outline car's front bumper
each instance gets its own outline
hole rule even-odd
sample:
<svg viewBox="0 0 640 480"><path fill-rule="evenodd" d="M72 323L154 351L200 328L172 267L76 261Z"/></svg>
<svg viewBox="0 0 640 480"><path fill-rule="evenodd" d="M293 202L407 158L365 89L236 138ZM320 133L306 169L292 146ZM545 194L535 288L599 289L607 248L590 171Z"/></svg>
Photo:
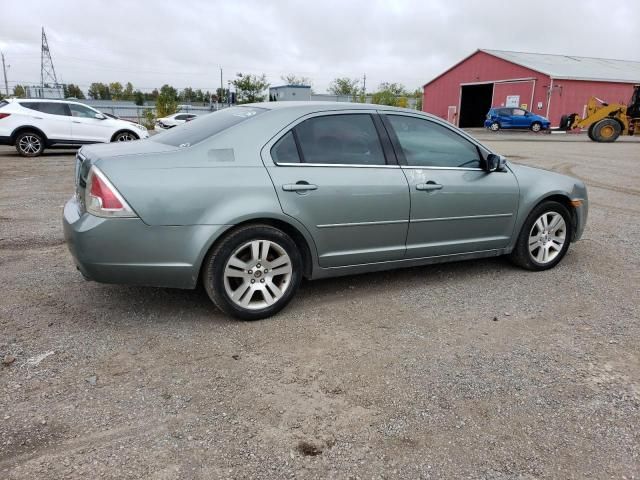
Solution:
<svg viewBox="0 0 640 480"><path fill-rule="evenodd" d="M63 218L64 238L78 268L86 279L107 283L139 285L179 288L194 288L197 282L201 263L206 252L213 241L228 227L215 225L163 226L152 226L145 224L140 218L101 218L83 212L75 195L65 204Z"/></svg>
<svg viewBox="0 0 640 480"><path fill-rule="evenodd" d="M0 135L0 145L13 145L13 143L11 137L9 136Z"/></svg>

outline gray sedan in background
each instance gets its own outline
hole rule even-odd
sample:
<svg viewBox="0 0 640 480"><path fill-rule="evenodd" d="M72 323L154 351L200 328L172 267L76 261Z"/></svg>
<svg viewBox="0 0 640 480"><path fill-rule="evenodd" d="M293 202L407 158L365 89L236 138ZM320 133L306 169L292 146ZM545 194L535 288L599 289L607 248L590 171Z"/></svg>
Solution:
<svg viewBox="0 0 640 480"><path fill-rule="evenodd" d="M584 184L575 178L509 163L462 131L435 117L417 111L363 104L299 102L273 102L234 107L207 115L142 141L86 146L76 154L76 193L65 205L63 222L66 241L80 271L86 278L102 282L194 289L200 281L215 304L226 313L249 321L274 315L291 300L303 278L311 279L507 254L514 263L529 270L544 270L558 265L572 242L580 239L587 219L587 192Z"/></svg>

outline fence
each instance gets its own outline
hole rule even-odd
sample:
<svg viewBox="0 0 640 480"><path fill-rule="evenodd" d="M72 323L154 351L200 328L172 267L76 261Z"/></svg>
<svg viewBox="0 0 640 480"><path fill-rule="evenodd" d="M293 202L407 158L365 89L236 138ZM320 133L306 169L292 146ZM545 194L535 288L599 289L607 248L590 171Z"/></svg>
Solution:
<svg viewBox="0 0 640 480"><path fill-rule="evenodd" d="M130 104L124 104L107 101L89 102L84 100L81 101L102 112L114 115L124 119L142 123L145 117L145 111L152 111L155 117L156 112L154 106L141 106ZM204 106L180 105L178 112L185 113L193 113L201 115L227 107L227 105L213 104L211 108Z"/></svg>

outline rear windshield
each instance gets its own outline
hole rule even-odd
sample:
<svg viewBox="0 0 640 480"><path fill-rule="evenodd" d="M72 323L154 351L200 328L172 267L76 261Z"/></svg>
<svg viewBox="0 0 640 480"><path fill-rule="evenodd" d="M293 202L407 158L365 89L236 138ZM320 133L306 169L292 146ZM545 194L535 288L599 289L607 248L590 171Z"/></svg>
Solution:
<svg viewBox="0 0 640 480"><path fill-rule="evenodd" d="M260 114L268 110L266 108L248 107L233 107L224 109L213 113L200 116L189 122L153 136L151 139L158 142L169 145L186 147L194 145L220 132Z"/></svg>

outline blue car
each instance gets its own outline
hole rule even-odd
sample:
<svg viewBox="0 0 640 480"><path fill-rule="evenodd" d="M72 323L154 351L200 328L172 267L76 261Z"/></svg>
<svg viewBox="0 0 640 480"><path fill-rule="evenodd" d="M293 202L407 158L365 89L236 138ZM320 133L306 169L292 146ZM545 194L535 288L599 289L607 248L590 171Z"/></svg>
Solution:
<svg viewBox="0 0 640 480"><path fill-rule="evenodd" d="M491 108L488 113L484 124L485 128L495 131L502 129L529 129L535 132L550 128L550 122L547 118L530 112L521 108L507 108L501 107L499 108Z"/></svg>

